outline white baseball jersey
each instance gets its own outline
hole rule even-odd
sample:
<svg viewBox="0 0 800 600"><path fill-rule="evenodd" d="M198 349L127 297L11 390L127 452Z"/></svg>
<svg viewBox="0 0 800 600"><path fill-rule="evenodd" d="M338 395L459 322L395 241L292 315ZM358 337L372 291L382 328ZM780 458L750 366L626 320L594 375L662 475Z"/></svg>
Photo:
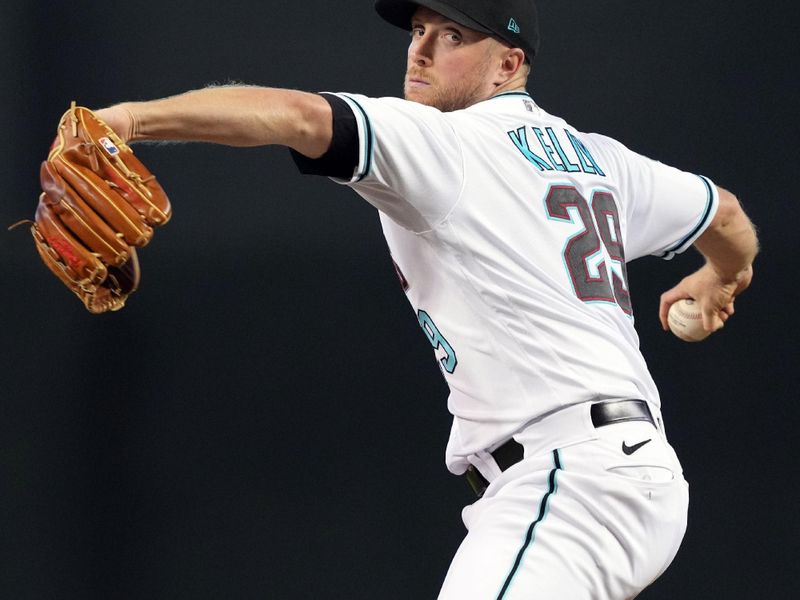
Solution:
<svg viewBox="0 0 800 600"><path fill-rule="evenodd" d="M641 353L634 326L625 263L646 254L669 258L689 247L713 218L718 202L715 186L705 178L686 173L634 153L616 141L602 135L582 133L538 107L527 93L511 91L450 114L402 99L338 94L351 108L357 124L359 154L357 166L347 184L379 210L384 233L409 300L450 388L448 407L454 418L447 454L448 469L457 474L466 470L468 456L497 445L538 417L567 406L599 399L641 398L658 407L659 395Z"/></svg>

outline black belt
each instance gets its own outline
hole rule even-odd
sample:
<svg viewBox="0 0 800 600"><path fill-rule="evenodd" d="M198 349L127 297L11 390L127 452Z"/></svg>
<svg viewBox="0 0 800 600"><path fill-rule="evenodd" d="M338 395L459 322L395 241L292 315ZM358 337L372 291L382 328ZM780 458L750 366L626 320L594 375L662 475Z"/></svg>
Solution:
<svg viewBox="0 0 800 600"><path fill-rule="evenodd" d="M656 426L654 418L645 400L630 400L607 401L592 404L590 411L591 419L595 428L601 427L622 422L637 421L644 421ZM512 438L494 450L491 454L501 472L506 470L523 459L524 453L523 446ZM470 486L479 498L483 495L489 483L474 466L470 465L465 473L465 477Z"/></svg>

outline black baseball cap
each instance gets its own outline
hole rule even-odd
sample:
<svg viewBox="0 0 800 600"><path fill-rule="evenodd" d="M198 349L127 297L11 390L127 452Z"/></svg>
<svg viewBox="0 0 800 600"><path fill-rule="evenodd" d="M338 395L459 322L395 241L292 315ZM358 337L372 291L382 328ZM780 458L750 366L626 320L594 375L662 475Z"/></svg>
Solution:
<svg viewBox="0 0 800 600"><path fill-rule="evenodd" d="M524 51L527 62L532 62L539 46L538 16L533 0L376 0L375 9L383 19L396 26L406 30L411 30L411 18L419 6L424 6L465 27L492 36Z"/></svg>

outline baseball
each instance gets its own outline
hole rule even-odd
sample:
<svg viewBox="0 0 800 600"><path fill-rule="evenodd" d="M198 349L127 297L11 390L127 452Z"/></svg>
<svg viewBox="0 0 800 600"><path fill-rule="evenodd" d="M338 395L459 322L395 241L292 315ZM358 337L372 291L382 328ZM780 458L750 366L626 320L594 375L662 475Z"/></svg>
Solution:
<svg viewBox="0 0 800 600"><path fill-rule="evenodd" d="M671 331L679 338L688 342L695 342L703 340L710 335L710 332L703 329L702 316L700 309L695 303L693 299L682 299L671 305L668 314L668 324Z"/></svg>

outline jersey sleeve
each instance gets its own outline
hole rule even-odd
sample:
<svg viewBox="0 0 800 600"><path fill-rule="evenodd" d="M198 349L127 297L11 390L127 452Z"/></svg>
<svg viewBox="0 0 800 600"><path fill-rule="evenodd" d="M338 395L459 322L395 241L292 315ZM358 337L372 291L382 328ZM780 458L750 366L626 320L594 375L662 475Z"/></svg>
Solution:
<svg viewBox="0 0 800 600"><path fill-rule="evenodd" d="M327 175L338 182L350 186L370 203L406 229L416 232L428 231L446 217L459 200L464 180L464 161L458 134L446 114L427 106L395 98L369 98L365 96L348 94L324 94L332 107L334 116L332 144L328 152L320 158L313 160L293 152L295 161L302 172Z"/></svg>
<svg viewBox="0 0 800 600"><path fill-rule="evenodd" d="M620 143L604 137L604 145L611 145L612 162L618 170L618 175L623 194L627 224L625 242L626 260L630 261L641 256L652 255L668 260L690 247L709 225L717 211L719 199L716 186L706 177L686 172L633 152Z"/></svg>
<svg viewBox="0 0 800 600"><path fill-rule="evenodd" d="M349 106L344 100L332 94L323 93L319 95L327 101L331 108L333 124L332 140L328 149L324 155L316 159L310 158L290 148L290 152L298 168L303 174L320 175L338 179L350 179L359 160L359 143L356 118Z"/></svg>

